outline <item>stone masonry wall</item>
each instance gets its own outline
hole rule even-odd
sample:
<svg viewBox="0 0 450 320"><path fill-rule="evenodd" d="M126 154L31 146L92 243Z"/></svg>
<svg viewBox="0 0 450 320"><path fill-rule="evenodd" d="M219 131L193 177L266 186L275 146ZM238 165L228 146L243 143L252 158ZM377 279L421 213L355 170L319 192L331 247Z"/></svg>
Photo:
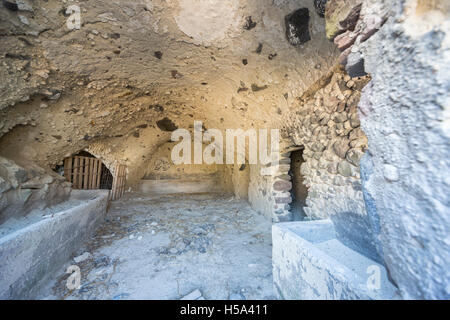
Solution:
<svg viewBox="0 0 450 320"><path fill-rule="evenodd" d="M320 81L308 92L301 98L297 107L292 108L291 113L286 116L282 135L285 140L279 169L274 181L275 209L276 214L286 215L291 201L290 190L292 188L290 170L290 152L304 146L303 156L305 160L301 167L301 173L304 177L304 182L308 189L308 195L304 211L308 219L332 219L340 240L350 247L380 262L371 231L372 226L368 225L360 178L359 162L367 148L367 139L361 128L357 108L361 95L361 90L369 80L368 76L352 78L338 67L331 74Z"/></svg>
<svg viewBox="0 0 450 320"><path fill-rule="evenodd" d="M305 178L305 182L309 190L306 213L311 219L326 218L342 209L334 199L336 206L330 206L329 199L332 194L338 198L353 191L352 198L357 198L352 208L358 211L363 211L361 191L360 187L359 160L367 148L367 140L361 128L357 112L357 106L361 94L361 90L368 81L366 77L352 79L342 71L337 71L327 79L328 84L314 93L288 116L283 131L284 135L290 137L291 150L304 145L303 155L305 162L300 169ZM348 210L349 203L344 203Z"/></svg>
<svg viewBox="0 0 450 320"><path fill-rule="evenodd" d="M255 209L271 217L274 222L292 221L291 204L293 199L291 195L292 183L291 152L304 147L303 156L305 161L301 167L301 172L308 190L307 205L304 209L308 219L320 219L333 218L343 241L360 251L373 252L371 234L359 233L368 238L355 240L349 234L360 228L358 216L366 215L360 179L359 161L367 148L367 138L361 129L357 110L362 88L369 82L369 77L350 78L339 66L328 75L320 80L307 91L290 110L284 119L284 125L281 129L282 141L280 141L280 163L274 170L271 176L261 176L261 166L252 167L250 178L249 201ZM367 244L368 250L361 250L360 240ZM345 219L345 224L340 221Z"/></svg>

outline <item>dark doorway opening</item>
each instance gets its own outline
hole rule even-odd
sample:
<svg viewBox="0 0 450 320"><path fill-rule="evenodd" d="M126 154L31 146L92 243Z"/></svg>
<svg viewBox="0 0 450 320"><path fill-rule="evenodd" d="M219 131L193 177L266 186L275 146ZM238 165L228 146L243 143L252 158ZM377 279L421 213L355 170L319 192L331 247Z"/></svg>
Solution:
<svg viewBox="0 0 450 320"><path fill-rule="evenodd" d="M65 177L68 182L71 182L74 189L100 189L111 190L113 185L113 176L109 169L98 159L91 154L85 151L81 151L71 157L65 159L63 165L59 165L54 168L54 171Z"/></svg>
<svg viewBox="0 0 450 320"><path fill-rule="evenodd" d="M304 149L300 149L295 151L291 152L291 169L290 174L292 178L292 188L291 193L292 197L291 210L294 220L303 220L306 215L303 208L306 206L306 199L308 194L308 190L304 183L304 178L301 172L301 166L305 161L303 157L303 153Z"/></svg>
<svg viewBox="0 0 450 320"><path fill-rule="evenodd" d="M108 168L102 163L101 173L100 188L101 189L112 190L113 180L113 176Z"/></svg>

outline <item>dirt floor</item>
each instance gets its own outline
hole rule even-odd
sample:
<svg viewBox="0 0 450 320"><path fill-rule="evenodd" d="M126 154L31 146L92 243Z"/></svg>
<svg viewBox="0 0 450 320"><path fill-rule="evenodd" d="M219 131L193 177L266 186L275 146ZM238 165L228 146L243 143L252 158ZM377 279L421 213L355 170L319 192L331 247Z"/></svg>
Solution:
<svg viewBox="0 0 450 320"><path fill-rule="evenodd" d="M127 195L119 201L112 202L106 222L79 252L86 260L77 263L73 260L55 277L55 281L42 293L42 298L55 299L179 299L196 290L200 291L202 295L201 299L275 299L272 286L271 237L271 221L252 210L246 202L232 198L213 195L179 195L155 197L133 193ZM66 285L69 275L64 272L71 265L78 265L81 270L81 287L77 290L69 290Z"/></svg>

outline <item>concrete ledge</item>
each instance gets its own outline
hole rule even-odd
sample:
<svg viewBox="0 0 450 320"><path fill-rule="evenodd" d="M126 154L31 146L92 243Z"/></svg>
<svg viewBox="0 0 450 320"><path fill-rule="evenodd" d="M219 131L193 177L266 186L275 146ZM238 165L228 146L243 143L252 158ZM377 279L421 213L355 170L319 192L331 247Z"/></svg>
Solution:
<svg viewBox="0 0 450 320"><path fill-rule="evenodd" d="M139 188L142 193L153 194L160 194L199 193L217 193L221 191L220 185L215 177L208 179L186 180L181 179L167 180L141 180Z"/></svg>
<svg viewBox="0 0 450 320"><path fill-rule="evenodd" d="M60 270L76 251L92 234L105 217L108 198L108 191L90 191L72 190L71 199L83 200L79 205L54 214L51 218L42 219L5 236L0 239L0 299L31 299L35 297L42 285L56 276L56 272Z"/></svg>
<svg viewBox="0 0 450 320"><path fill-rule="evenodd" d="M395 299L396 289L388 280L386 271L383 266L347 247L336 239L333 225L330 220L316 221L279 223L273 226L273 274L275 291L280 299L294 300L309 300L324 299L339 300L362 299Z"/></svg>

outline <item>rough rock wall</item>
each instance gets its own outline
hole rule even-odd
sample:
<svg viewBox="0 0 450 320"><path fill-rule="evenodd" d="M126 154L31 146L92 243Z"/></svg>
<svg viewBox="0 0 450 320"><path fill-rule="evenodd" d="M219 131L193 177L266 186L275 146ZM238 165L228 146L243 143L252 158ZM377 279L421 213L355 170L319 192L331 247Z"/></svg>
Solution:
<svg viewBox="0 0 450 320"><path fill-rule="evenodd" d="M4 157L0 157L0 224L12 216L17 217L24 216L31 211L35 209L42 209L48 206L59 203L68 199L71 191L70 183L65 182L64 178L51 171L43 169L33 164L29 163L18 164Z"/></svg>
<svg viewBox="0 0 450 320"><path fill-rule="evenodd" d="M44 167L57 165L65 157L84 149L99 155L106 164L118 162L127 165L129 184L137 182L156 148L168 140L169 134L157 126L157 121L167 118L181 128L187 128L196 120L202 120L207 128L270 128L280 121L294 99L330 68L338 58L336 48L324 36L324 19L315 13L313 2L308 0L284 1L183 1L142 0L130 2L122 0L106 1L47 1L9 0L10 5L0 4L0 75L3 80L0 85L0 133L1 154L10 158L29 159ZM308 32L311 40L298 46L292 46L286 38L285 16L301 8L307 8L309 12ZM81 27L70 30L67 26L69 4L80 6Z"/></svg>
<svg viewBox="0 0 450 320"><path fill-rule="evenodd" d="M250 165L250 179L248 193L249 201L253 209L264 215L266 217L274 222L281 222L277 217L274 211L274 206L273 183L274 177L266 175L261 175L261 169L264 168L260 165ZM289 221L290 219L286 220Z"/></svg>
<svg viewBox="0 0 450 320"><path fill-rule="evenodd" d="M145 179L157 180L172 179L194 179L212 175L220 175L220 170L219 165L215 164L208 165L204 164L187 164L175 165L172 160L172 151L177 142L169 142L160 146L153 155L152 159L148 162L148 166L142 178ZM194 155L194 147L192 143L191 155Z"/></svg>
<svg viewBox="0 0 450 320"><path fill-rule="evenodd" d="M375 224L373 229L377 236L379 250L390 273L391 277L398 286L403 298L450 299L450 201L449 195L450 183L449 177L450 167L450 66L450 6L448 1L383 1L386 8L390 10L390 17L383 28L363 45L356 49L362 53L365 60L366 71L374 78L364 90L360 105L361 123L369 141L369 150L361 162L364 192L367 210Z"/></svg>
<svg viewBox="0 0 450 320"><path fill-rule="evenodd" d="M250 166L247 164L239 166L237 165L232 165L232 176L233 188L234 194L237 199L248 199L249 188L250 180Z"/></svg>
<svg viewBox="0 0 450 320"><path fill-rule="evenodd" d="M246 165L220 165L218 170L219 176L220 186L224 194L233 196L237 199L249 199L250 168L250 167L247 163Z"/></svg>

